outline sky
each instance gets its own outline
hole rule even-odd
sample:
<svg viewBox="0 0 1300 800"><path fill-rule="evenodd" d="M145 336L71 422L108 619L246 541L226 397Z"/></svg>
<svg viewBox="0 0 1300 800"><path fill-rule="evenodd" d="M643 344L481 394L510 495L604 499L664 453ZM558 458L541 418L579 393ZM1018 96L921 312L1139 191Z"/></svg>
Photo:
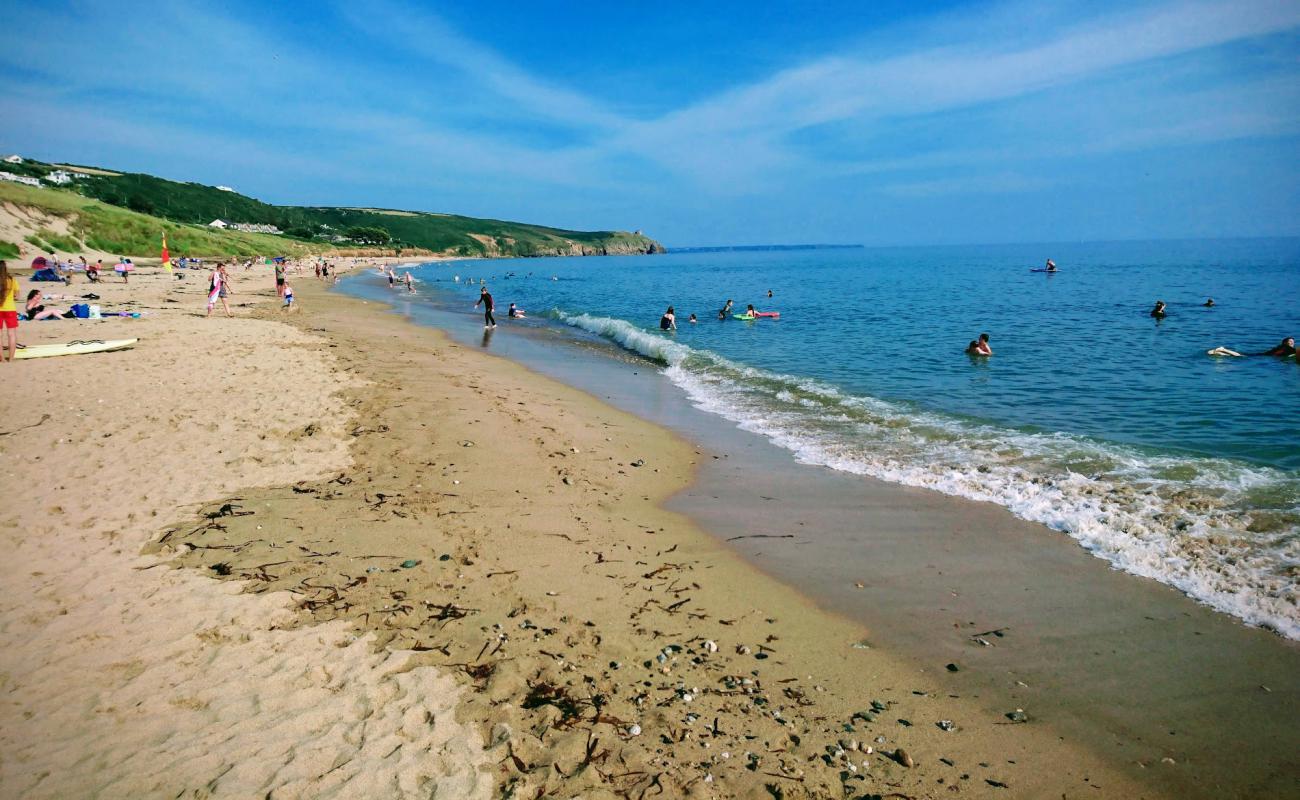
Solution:
<svg viewBox="0 0 1300 800"><path fill-rule="evenodd" d="M0 2L8 40L0 52L0 151L226 186L271 203L403 208L509 219L583 230L640 229L670 246L785 243L940 244L1300 235L1300 1L1171 2L820 2L434 3L409 0L244 2Z"/></svg>

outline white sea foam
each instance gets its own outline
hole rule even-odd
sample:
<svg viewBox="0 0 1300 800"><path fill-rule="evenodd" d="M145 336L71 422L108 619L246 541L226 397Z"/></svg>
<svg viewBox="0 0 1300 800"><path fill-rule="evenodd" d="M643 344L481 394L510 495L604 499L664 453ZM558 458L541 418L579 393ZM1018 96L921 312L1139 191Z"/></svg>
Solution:
<svg viewBox="0 0 1300 800"><path fill-rule="evenodd" d="M849 394L813 379L775 374L739 364L621 320L595 316L558 314L560 321L600 335L665 365L666 376L685 391L696 407L735 422L740 428L766 436L802 462L1005 506L1019 517L1068 533L1092 553L1127 572L1164 582L1211 606L1252 624L1267 626L1292 639L1300 639L1296 566L1300 561L1300 485L1287 473L1226 460L1171 456L1060 433L1050 434L1005 429ZM1273 507L1259 507L1260 496L1273 496Z"/></svg>

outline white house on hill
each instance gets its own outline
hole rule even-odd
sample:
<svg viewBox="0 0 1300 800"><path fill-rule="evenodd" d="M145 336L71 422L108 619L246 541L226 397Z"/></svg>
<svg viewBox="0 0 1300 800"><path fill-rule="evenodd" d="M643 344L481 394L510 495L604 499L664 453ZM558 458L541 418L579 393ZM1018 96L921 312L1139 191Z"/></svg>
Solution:
<svg viewBox="0 0 1300 800"><path fill-rule="evenodd" d="M64 185L72 182L72 174L64 170L57 170L51 172L45 176L45 180L56 185Z"/></svg>
<svg viewBox="0 0 1300 800"><path fill-rule="evenodd" d="M228 192L233 192L235 191L232 187L221 185L214 187L218 190Z"/></svg>
<svg viewBox="0 0 1300 800"><path fill-rule="evenodd" d="M16 154L12 154L3 158L4 162L9 163L16 164L20 164L24 161L22 157Z"/></svg>
<svg viewBox="0 0 1300 800"><path fill-rule="evenodd" d="M216 228L225 229L229 227L228 223L220 219L215 219L211 222L207 226Z"/></svg>

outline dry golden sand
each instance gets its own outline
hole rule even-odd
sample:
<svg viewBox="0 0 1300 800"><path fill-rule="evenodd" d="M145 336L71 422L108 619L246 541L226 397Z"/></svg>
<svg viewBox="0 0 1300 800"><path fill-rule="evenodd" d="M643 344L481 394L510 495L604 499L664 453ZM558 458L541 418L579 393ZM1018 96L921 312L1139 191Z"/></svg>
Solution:
<svg viewBox="0 0 1300 800"><path fill-rule="evenodd" d="M0 574L0 796L33 798L222 796L231 797L427 796L435 785L444 797L486 796L490 782L475 768L484 755L451 714L459 691L449 679L410 665L407 655L379 650L343 623L294 628L291 595L256 595L138 554L177 511L248 486L269 486L344 468L350 463L342 430L347 420L330 399L350 378L335 370L321 340L272 321L200 318L206 274L180 282L144 273L125 286L115 282L93 287L105 309L130 298L153 313L145 319L24 323L19 338L26 344L73 339L141 337L134 351L27 361L1 366L5 401L0 450L5 462L0 532L6 552ZM305 421L316 422L315 436L300 436ZM244 279L232 302L248 302ZM67 290L79 295L93 289L80 283Z"/></svg>
<svg viewBox="0 0 1300 800"><path fill-rule="evenodd" d="M1035 720L1017 725L972 698L950 696L929 674L880 650L855 647L868 632L819 610L658 504L688 482L698 454L688 442L516 365L455 344L362 302L328 295L307 277L294 281L302 308L281 316L265 274L257 274L258 306L234 320L199 318L203 280L130 286L130 294L156 310L145 320L23 326L24 340L102 337L141 335L135 351L6 365L4 537L13 552L4 567L0 796L263 796L766 797L916 797L1161 797ZM150 551L195 569L173 569L137 552L151 539ZM234 303L249 302L248 279L238 273Z"/></svg>

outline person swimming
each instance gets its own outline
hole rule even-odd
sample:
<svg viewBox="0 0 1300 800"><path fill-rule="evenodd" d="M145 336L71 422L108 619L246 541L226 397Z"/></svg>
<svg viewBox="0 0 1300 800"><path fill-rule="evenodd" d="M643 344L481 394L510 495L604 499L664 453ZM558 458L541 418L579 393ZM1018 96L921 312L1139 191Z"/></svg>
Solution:
<svg viewBox="0 0 1300 800"><path fill-rule="evenodd" d="M719 313L719 319L724 319L731 313L733 306L733 300L728 299Z"/></svg>
<svg viewBox="0 0 1300 800"><path fill-rule="evenodd" d="M757 313L753 305L748 303L745 316L754 317Z"/></svg>
<svg viewBox="0 0 1300 800"><path fill-rule="evenodd" d="M675 313L673 306L669 306L660 321L660 326L661 330L676 330Z"/></svg>
<svg viewBox="0 0 1300 800"><path fill-rule="evenodd" d="M1211 297L1212 298L1207 298L1206 302L1202 304L1204 308L1205 307L1211 307L1215 306L1215 300Z"/></svg>
<svg viewBox="0 0 1300 800"><path fill-rule="evenodd" d="M769 289L767 292L767 297L772 299L773 295L773 291Z"/></svg>
<svg viewBox="0 0 1300 800"><path fill-rule="evenodd" d="M990 356L993 354L989 343L991 337L986 333L981 333L976 341L971 344L975 345L977 355L986 356Z"/></svg>
<svg viewBox="0 0 1300 800"><path fill-rule="evenodd" d="M1216 356L1230 356L1235 357L1256 356L1290 357L1296 356L1297 352L1294 337L1286 337L1279 344L1268 350L1256 353L1243 354L1222 346L1207 351L1207 355Z"/></svg>
<svg viewBox="0 0 1300 800"><path fill-rule="evenodd" d="M1293 337L1285 337L1279 344L1267 351L1257 354L1258 355L1284 357L1296 355L1297 351L1295 345L1295 341Z"/></svg>
<svg viewBox="0 0 1300 800"><path fill-rule="evenodd" d="M1157 319L1162 319L1167 316L1166 305L1163 300L1157 300L1153 308L1150 313L1150 316Z"/></svg>
<svg viewBox="0 0 1300 800"><path fill-rule="evenodd" d="M691 324L697 324L697 319L695 314L691 313L689 316L688 322Z"/></svg>

